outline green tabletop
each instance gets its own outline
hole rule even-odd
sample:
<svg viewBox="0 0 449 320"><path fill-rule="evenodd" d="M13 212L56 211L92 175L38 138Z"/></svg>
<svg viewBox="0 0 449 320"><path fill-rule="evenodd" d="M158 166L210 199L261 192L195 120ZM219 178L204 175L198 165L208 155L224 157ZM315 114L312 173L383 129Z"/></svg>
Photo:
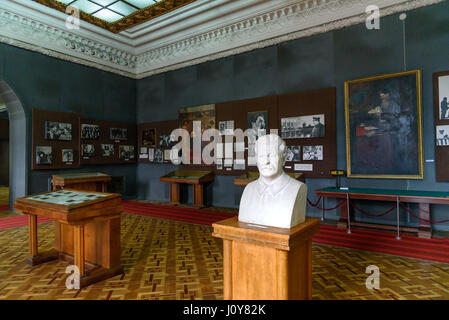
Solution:
<svg viewBox="0 0 449 320"><path fill-rule="evenodd" d="M316 191L329 192L354 193L367 194L388 195L403 196L426 197L430 197L449 198L449 192L435 191L408 190L383 189L363 188L350 188L346 190L339 189L331 187L320 189Z"/></svg>

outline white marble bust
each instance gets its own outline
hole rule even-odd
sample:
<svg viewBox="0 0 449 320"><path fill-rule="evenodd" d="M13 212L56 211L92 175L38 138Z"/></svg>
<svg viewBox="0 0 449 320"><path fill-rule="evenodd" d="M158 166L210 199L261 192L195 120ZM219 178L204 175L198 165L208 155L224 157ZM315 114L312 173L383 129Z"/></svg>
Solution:
<svg viewBox="0 0 449 320"><path fill-rule="evenodd" d="M283 228L291 228L305 221L307 193L307 185L292 178L283 171L286 155L286 144L280 137L274 134L271 134L260 137L256 143L255 149L257 158L257 166L261 175L257 180L250 183L245 188L241 199L238 219L242 222L267 226Z"/></svg>

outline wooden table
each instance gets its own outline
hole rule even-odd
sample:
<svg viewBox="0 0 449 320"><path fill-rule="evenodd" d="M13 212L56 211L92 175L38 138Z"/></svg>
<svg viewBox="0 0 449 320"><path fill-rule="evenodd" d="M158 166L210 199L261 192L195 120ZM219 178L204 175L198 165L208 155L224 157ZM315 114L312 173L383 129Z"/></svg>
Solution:
<svg viewBox="0 0 449 320"><path fill-rule="evenodd" d="M111 181L111 177L107 174L96 172L90 173L80 173L68 174L52 175L52 190L54 191L64 189L70 189L88 191L107 192L107 183Z"/></svg>
<svg viewBox="0 0 449 320"><path fill-rule="evenodd" d="M419 218L428 221L419 220L419 225L417 228L407 227L400 227L402 231L417 232L420 238L431 238L431 232L430 213L430 204L442 204L449 205L449 192L427 191L401 190L361 188L351 188L344 190L330 187L314 191L318 196L345 199L344 203L340 208L341 213L338 227L343 228L347 228L353 226L374 227L384 229L396 229L398 232L398 238L400 238L399 233L399 210L396 211L397 217L397 227L387 225L366 223L351 221L349 214L348 200L354 199L396 202L399 208L400 203L419 203Z"/></svg>
<svg viewBox="0 0 449 320"><path fill-rule="evenodd" d="M29 215L29 237L30 255L26 261L33 266L55 259L59 259L74 263L80 269L80 287L84 287L92 283L123 273L123 269L120 265L120 215L123 210L120 195L94 192L81 192L77 190L70 190L66 189L17 199L14 208L19 212ZM55 219L55 230L56 236L55 249L45 253L38 253L37 220L38 215Z"/></svg>
<svg viewBox="0 0 449 320"><path fill-rule="evenodd" d="M243 174L234 179L234 185L238 186L245 187L251 182L259 178L259 174L258 170L253 172L246 172ZM286 173L292 178L302 182L305 183L304 173Z"/></svg>
<svg viewBox="0 0 449 320"><path fill-rule="evenodd" d="M212 182L214 178L213 171L183 171L179 170L170 173L160 178L160 181L170 183L170 204L175 205L180 204L180 192L179 188L180 183L193 184L193 206L199 208L204 207L204 184L207 183Z"/></svg>
<svg viewBox="0 0 449 320"><path fill-rule="evenodd" d="M312 299L312 235L320 230L320 218L306 218L305 222L291 228L280 228L259 226L238 221L238 216L213 224L213 236L223 239L223 287L225 300L275 300Z"/></svg>

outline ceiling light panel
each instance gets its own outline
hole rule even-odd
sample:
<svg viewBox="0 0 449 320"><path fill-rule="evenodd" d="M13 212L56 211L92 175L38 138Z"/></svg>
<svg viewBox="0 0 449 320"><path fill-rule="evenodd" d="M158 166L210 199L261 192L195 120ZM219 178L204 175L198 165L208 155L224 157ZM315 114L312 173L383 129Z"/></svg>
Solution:
<svg viewBox="0 0 449 320"><path fill-rule="evenodd" d="M90 1L105 7L117 1L118 0L90 0Z"/></svg>
<svg viewBox="0 0 449 320"><path fill-rule="evenodd" d="M108 22L114 22L122 18L123 18L123 16L110 10L106 9L101 9L101 10L93 14L93 16Z"/></svg>
<svg viewBox="0 0 449 320"><path fill-rule="evenodd" d="M138 9L127 4L121 1L119 1L107 7L109 9L122 15L126 16L131 14L138 10Z"/></svg>
<svg viewBox="0 0 449 320"><path fill-rule="evenodd" d="M129 3L139 8L144 8L151 5L156 3L160 1L148 0L125 0Z"/></svg>
<svg viewBox="0 0 449 320"><path fill-rule="evenodd" d="M69 5L76 7L82 11L86 13L91 14L101 9L102 9L102 7L90 1L86 0L78 0L74 2Z"/></svg>

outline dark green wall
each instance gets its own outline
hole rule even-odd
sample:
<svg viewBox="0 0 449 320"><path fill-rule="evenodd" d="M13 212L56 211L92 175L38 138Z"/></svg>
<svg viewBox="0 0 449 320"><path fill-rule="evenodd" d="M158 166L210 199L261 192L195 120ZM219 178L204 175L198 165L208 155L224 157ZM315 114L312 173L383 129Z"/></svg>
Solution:
<svg viewBox="0 0 449 320"><path fill-rule="evenodd" d="M113 121L136 122L135 106L136 88L135 80L50 57L37 53L0 43L0 78L8 84L21 101L27 118L27 141L31 145L31 112L33 108L76 113L88 118ZM126 176L126 196L130 197L136 195L136 165L117 165L113 166L87 166L83 168L63 172L74 172L101 171L116 176ZM48 180L51 175L61 171L33 171L29 170L28 193L45 192L48 188ZM23 156L31 160L29 151ZM28 167L31 161L27 161ZM29 145L27 150L31 149Z"/></svg>
<svg viewBox="0 0 449 320"><path fill-rule="evenodd" d="M137 119L141 122L176 119L178 108L213 103L335 86L337 90L337 164L340 169L346 169L345 148L344 100L343 87L345 81L370 76L403 71L403 35L402 22L397 14L381 18L380 30L367 30L364 24L357 25L315 36L304 38L210 62L154 76L137 81ZM407 69L423 69L423 99L424 159L434 159L434 139L432 73L449 69L448 49L449 37L449 1L407 12L406 27L406 53ZM408 180L361 179L344 179L343 184L350 187L384 187L402 189L431 190L449 190L449 183L435 183L435 163L425 163L425 179L420 181ZM153 164L138 164L137 177L139 197L149 199L168 199L168 186L159 182L159 175L175 167ZM209 198L214 205L238 207L242 189L233 185L233 177L216 176L215 181L207 190ZM335 184L334 180L318 179L308 179L309 197L316 200L313 190ZM392 205L372 203L359 205L373 213L383 212ZM447 219L446 207L435 205L433 219ZM384 223L395 224L395 215L391 214L383 219ZM401 213L408 225L416 225L417 221ZM320 216L321 212L309 207L307 215ZM337 219L339 214L335 212L325 213L328 218ZM372 220L356 212L357 219L368 221ZM435 228L449 230L449 224L435 226ZM327 200L326 207L335 206L335 200ZM416 205L410 208L417 211Z"/></svg>

